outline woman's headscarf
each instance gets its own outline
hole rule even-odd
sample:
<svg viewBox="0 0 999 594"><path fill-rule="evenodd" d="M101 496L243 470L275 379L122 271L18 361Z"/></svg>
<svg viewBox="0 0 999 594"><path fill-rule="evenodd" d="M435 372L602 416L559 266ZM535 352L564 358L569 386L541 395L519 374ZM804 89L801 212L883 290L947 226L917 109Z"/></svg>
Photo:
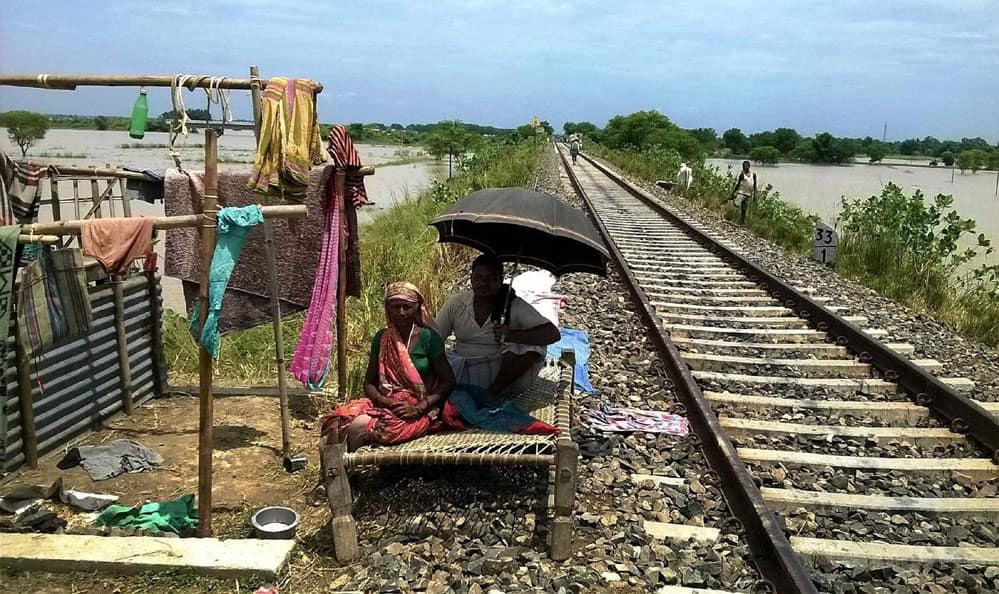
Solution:
<svg viewBox="0 0 999 594"><path fill-rule="evenodd" d="M401 300L419 305L419 309L417 313L415 322L422 327L426 327L437 330L434 319L430 312L425 298L416 286L408 282L395 282L387 285L385 292L385 301L386 305L391 300Z"/></svg>

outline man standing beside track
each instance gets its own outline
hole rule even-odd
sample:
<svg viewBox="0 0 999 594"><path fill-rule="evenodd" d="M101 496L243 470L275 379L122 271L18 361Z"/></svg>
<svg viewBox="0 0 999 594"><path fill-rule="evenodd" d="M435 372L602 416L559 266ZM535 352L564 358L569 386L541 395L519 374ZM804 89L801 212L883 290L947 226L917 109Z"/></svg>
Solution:
<svg viewBox="0 0 999 594"><path fill-rule="evenodd" d="M734 205L740 209L740 225L744 225L748 208L751 202L755 201L757 188L757 178L755 172L750 171L750 161L743 161L742 166L742 170L737 179L729 199Z"/></svg>

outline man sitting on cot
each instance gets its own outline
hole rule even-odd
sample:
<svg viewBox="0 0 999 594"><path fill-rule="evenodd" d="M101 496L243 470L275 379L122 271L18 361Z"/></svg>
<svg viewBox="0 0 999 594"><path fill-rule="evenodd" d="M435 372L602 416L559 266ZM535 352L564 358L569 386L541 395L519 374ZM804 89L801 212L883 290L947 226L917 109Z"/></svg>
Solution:
<svg viewBox="0 0 999 594"><path fill-rule="evenodd" d="M481 255L473 261L471 273L471 289L452 296L439 311L436 321L440 335L446 339L453 332L456 339L455 351L448 354L457 383L485 388L495 394L516 394L528 388L534 382L544 363L547 345L557 342L560 338L559 329L522 299L507 293L513 289L503 283L503 265L495 256Z"/></svg>

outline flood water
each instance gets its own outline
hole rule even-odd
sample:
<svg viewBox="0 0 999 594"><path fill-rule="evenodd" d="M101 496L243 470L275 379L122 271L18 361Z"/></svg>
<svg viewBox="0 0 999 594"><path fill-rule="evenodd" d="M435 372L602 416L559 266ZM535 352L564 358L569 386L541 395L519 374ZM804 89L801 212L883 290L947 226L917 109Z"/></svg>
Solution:
<svg viewBox="0 0 999 594"><path fill-rule="evenodd" d="M126 131L104 131L53 129L30 150L27 157L40 163L89 167L129 167L161 171L176 166L168 154L168 133L147 133L142 141L131 139ZM362 225L370 222L381 213L401 202L418 195L435 180L447 175L447 165L429 161L400 165L378 166L385 163L422 152L422 147L408 147L355 144L363 163L376 166L376 173L364 179L370 203L358 211L358 220ZM219 169L227 171L250 170L254 159L255 141L252 131L226 131L218 140ZM177 145L183 168L202 172L204 166L203 134L191 134L187 140L179 139ZM164 306L182 313L185 307L179 279L163 278ZM131 203L133 216L164 216L163 203L153 205L134 199ZM20 158L20 149L9 141L5 128L0 128L0 149L15 158ZM90 182L84 181L79 184L80 202L89 201L91 196ZM63 181L59 183L61 198L72 197L72 182ZM51 208L44 201L38 216L40 221L52 221ZM62 204L62 218L74 217L72 205ZM42 183L42 201L49 198L49 184ZM154 246L162 259L165 242L161 241ZM117 214L121 217L120 202L116 198ZM121 196L116 189L114 197ZM102 181L99 190L105 187Z"/></svg>
<svg viewBox="0 0 999 594"><path fill-rule="evenodd" d="M924 163L891 160L885 165L856 164L844 166L827 166L792 163L782 163L776 166L754 166L760 189L770 184L787 200L818 216L830 224L834 224L842 207L842 198L855 199L879 194L889 181L901 187L908 196L918 189L930 201L938 194L948 194L954 197L954 207L962 217L976 220L976 232L984 233L999 245L999 199L996 195L996 171L983 171L962 174L959 170L952 173L949 167L926 167ZM730 165L734 173L741 169L741 160L709 159L707 163L717 166L723 174ZM979 257L977 263L999 264L999 254L994 253L987 258Z"/></svg>

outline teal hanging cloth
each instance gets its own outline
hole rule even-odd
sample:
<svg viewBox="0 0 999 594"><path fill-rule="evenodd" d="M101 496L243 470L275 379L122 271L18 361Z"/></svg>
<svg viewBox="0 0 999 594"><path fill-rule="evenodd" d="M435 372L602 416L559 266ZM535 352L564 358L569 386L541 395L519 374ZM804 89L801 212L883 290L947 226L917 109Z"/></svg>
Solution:
<svg viewBox="0 0 999 594"><path fill-rule="evenodd" d="M137 139L142 139L145 133L148 114L148 108L147 93L145 88L141 88L140 93L133 107L129 130L129 137Z"/></svg>
<svg viewBox="0 0 999 594"><path fill-rule="evenodd" d="M258 205L249 205L244 207L229 207L221 209L218 213L218 232L216 245L209 271L208 310L199 341L198 324L200 317L197 305L193 310L190 317L190 331L193 335L213 358L217 357L220 345L220 337L218 323L225 291L250 229L263 222L263 213Z"/></svg>

